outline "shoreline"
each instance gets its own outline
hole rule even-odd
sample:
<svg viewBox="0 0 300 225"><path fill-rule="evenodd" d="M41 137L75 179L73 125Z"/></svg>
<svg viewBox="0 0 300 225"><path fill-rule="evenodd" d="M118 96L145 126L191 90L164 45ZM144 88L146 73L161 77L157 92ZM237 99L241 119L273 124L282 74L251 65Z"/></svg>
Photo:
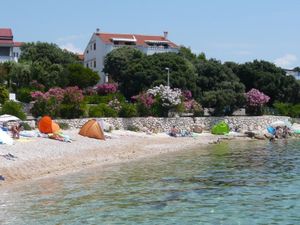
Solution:
<svg viewBox="0 0 300 225"><path fill-rule="evenodd" d="M149 135L142 133L121 130L106 134L111 138L104 141L89 138L78 135L78 130L76 129L63 132L68 135L73 139L72 143L66 143L46 138L23 138L17 141L11 146L4 145L0 150L1 156L8 154L12 154L15 158L10 160L0 156L0 174L6 179L0 182L0 188L26 181L47 177L59 176L80 171L86 169L95 167L108 166L142 159L198 147L204 147L214 143L218 143L220 139L227 139L252 140L245 137L240 138L232 137L227 137L205 133L200 134L195 137L179 137L175 138L162 133Z"/></svg>

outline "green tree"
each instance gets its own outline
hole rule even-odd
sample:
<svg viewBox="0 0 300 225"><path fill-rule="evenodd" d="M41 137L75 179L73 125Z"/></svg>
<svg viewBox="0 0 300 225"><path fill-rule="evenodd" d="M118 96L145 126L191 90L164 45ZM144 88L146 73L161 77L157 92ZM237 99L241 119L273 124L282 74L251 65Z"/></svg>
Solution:
<svg viewBox="0 0 300 225"><path fill-rule="evenodd" d="M170 81L171 87L175 87L183 89L190 89L194 95L197 91L196 83L195 83L197 75L194 65L182 55L174 53L163 53L145 56L139 51L135 49L127 47L120 48L113 51L106 56L104 71L105 72L111 75L113 79L119 83L119 87L122 93L128 98L139 93L140 92L148 89L148 88L162 84L167 85L167 73L166 68L170 68Z"/></svg>
<svg viewBox="0 0 300 225"><path fill-rule="evenodd" d="M37 42L35 43L26 43L21 47L22 53L20 57L20 62L29 62L27 61L35 62L37 61L52 64L60 64L65 65L73 63L76 63L78 59L76 55L68 51L60 49L56 44L50 43L41 42Z"/></svg>
<svg viewBox="0 0 300 225"><path fill-rule="evenodd" d="M204 107L215 108L214 115L230 115L235 109L244 105L245 101L244 93L245 89L244 85L240 82L238 77L233 73L232 69L218 61L214 59L208 60L200 60L196 67L198 74L197 85L201 90L201 94L197 96L200 101Z"/></svg>
<svg viewBox="0 0 300 225"><path fill-rule="evenodd" d="M286 76L286 72L282 69L274 64L266 61L261 61L255 60L252 62L245 63L233 68L233 70L237 75L245 86L247 91L253 88L258 89L263 92L267 95L271 97L269 104L271 104L275 101L279 101L286 102L296 103L300 101L299 94L300 90L300 86L297 82L294 77L290 76Z"/></svg>
<svg viewBox="0 0 300 225"><path fill-rule="evenodd" d="M87 87L96 85L100 79L98 74L90 69L89 68L85 68L83 65L79 64L71 64L67 67L67 71L68 85L71 86L77 86L83 89Z"/></svg>

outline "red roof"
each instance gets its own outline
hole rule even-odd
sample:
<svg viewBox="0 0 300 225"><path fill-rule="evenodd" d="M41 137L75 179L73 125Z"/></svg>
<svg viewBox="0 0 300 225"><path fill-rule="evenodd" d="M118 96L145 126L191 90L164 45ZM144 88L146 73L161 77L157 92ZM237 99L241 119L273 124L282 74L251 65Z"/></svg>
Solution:
<svg viewBox="0 0 300 225"><path fill-rule="evenodd" d="M84 54L76 54L78 58L80 61L84 61Z"/></svg>
<svg viewBox="0 0 300 225"><path fill-rule="evenodd" d="M0 38L3 37L12 39L13 37L12 30L9 28L0 28Z"/></svg>
<svg viewBox="0 0 300 225"><path fill-rule="evenodd" d="M21 47L24 43L25 42L14 42L14 47Z"/></svg>
<svg viewBox="0 0 300 225"><path fill-rule="evenodd" d="M112 40L113 38L126 39L135 39L136 41L136 45L143 46L148 46L146 41L158 41L166 42L168 43L170 47L176 47L178 46L174 43L170 41L163 36L142 35L136 34L120 34L102 33L98 33L96 34L104 43L108 44L112 44L113 43Z"/></svg>

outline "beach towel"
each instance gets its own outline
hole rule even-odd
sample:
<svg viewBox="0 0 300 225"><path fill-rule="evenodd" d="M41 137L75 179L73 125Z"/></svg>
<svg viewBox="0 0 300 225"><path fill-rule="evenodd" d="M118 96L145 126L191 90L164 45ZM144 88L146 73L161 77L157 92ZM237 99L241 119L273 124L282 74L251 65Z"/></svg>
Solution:
<svg viewBox="0 0 300 225"><path fill-rule="evenodd" d="M13 139L9 136L7 132L4 132L4 131L0 129L0 144L4 144L11 145L13 144Z"/></svg>

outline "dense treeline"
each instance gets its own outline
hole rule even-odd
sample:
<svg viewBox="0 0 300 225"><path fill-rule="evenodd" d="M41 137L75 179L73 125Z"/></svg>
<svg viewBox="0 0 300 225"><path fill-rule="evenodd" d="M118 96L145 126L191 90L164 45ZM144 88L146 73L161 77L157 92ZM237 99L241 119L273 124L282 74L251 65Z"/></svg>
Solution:
<svg viewBox="0 0 300 225"><path fill-rule="evenodd" d="M244 93L254 88L261 91L270 97L269 106L277 101L290 103L294 104L300 102L300 84L291 76L286 76L285 71L274 64L266 61L260 61L256 60L242 64L231 62L222 63L214 59L207 59L203 53L198 56L192 53L190 49L181 46L179 53L162 53L147 56L135 49L124 47L113 51L106 56L104 72L108 73L113 79L119 83L121 90L127 98L140 92L159 84L166 84L167 80L167 72L165 68L170 68L170 81L171 87L191 91L193 95L204 107L215 108L215 114L229 114L235 109L245 104L245 97Z"/></svg>
<svg viewBox="0 0 300 225"><path fill-rule="evenodd" d="M230 62L223 63L215 59L207 59L204 53L197 55L191 52L189 48L181 47L178 53L165 53L146 55L136 49L128 47L124 47L113 50L105 57L105 66L103 71L109 75L113 82L117 83L119 94L124 95L127 99L126 103L131 101L133 96L148 97L141 95L151 88L161 85L167 85L167 77L169 71L171 88L179 88L185 93L190 93L194 100L207 108L214 108L214 115L230 115L235 109L246 106L246 97L245 93L254 88L269 96L268 106L281 107L280 112L284 112L288 108L300 102L300 84L291 76L287 76L284 70L270 62L257 60L241 64ZM98 74L80 64L76 55L60 48L56 44L38 43L28 43L22 46L22 53L19 63L11 62L0 64L0 87L9 89L17 93L17 98L24 103L33 100L30 94L34 91L41 91L45 93L54 86L64 89L71 86L77 86L86 93L93 90L88 88L96 85L99 81ZM99 96L86 97L91 103L98 102ZM0 94L0 99L7 99L7 91ZM104 104L101 110L106 112L109 108L103 109ZM193 100L186 98L186 103ZM63 108L70 108L69 104ZM280 104L286 102L287 106ZM76 94L75 89L70 89ZM54 90L61 92L59 88Z"/></svg>
<svg viewBox="0 0 300 225"><path fill-rule="evenodd" d="M11 62L0 64L0 82L8 84L12 91L18 92L22 88L32 88L32 81L33 81L43 86L47 89L57 86L58 87L66 87L72 85L76 85L82 88L94 85L100 80L96 73L80 64L76 55L65 50L60 49L57 45L39 42L36 43L26 43L21 48L22 52L19 63Z"/></svg>

